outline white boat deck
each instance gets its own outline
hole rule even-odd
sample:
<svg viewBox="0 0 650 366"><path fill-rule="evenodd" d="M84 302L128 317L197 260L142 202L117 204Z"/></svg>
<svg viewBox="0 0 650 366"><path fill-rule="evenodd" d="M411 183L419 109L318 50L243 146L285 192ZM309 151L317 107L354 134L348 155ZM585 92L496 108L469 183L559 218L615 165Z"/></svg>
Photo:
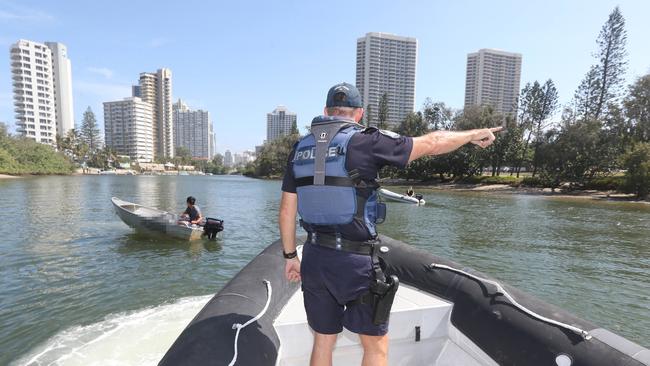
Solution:
<svg viewBox="0 0 650 366"><path fill-rule="evenodd" d="M389 326L389 365L460 365L469 366L498 365L470 341L450 323L452 304L429 294L401 284L393 305ZM277 365L287 366L292 365L308 365L313 339L313 334L307 323L301 291L297 291L287 304L274 323L281 343ZM334 365L360 365L363 352L357 335L345 330L339 336L334 354ZM420 326L420 341L415 341L416 326Z"/></svg>

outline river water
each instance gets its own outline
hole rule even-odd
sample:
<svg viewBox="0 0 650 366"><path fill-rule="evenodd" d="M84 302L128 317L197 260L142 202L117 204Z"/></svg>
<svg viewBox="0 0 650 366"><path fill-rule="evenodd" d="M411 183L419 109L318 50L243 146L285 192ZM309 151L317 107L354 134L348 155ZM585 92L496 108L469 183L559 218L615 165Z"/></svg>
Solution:
<svg viewBox="0 0 650 366"><path fill-rule="evenodd" d="M276 221L281 183L233 176L180 176L176 177L118 176L85 176L77 177L39 177L0 181L0 363L73 365L105 364L124 365L154 365L201 307L247 262L279 236ZM517 195L498 195L494 193L423 191L428 205L420 207L390 202L387 221L380 228L380 232L493 276L649 348L650 339L650 205ZM194 194L204 214L225 219L224 237L214 242L185 242L136 234L114 214L110 200L112 196L174 212L182 210L186 196Z"/></svg>

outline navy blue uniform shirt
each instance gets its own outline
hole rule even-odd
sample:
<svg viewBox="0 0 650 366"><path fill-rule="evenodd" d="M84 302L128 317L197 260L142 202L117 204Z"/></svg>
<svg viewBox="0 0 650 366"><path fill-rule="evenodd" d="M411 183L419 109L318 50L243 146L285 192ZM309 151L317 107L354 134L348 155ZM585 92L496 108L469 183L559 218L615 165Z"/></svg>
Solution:
<svg viewBox="0 0 650 366"><path fill-rule="evenodd" d="M374 128L369 128L352 136L349 142L346 154L346 168L348 172L357 169L362 179L371 180L377 178L378 171L385 166L390 165L403 168L407 165L413 145L413 138L401 136L392 132L381 131ZM344 239L356 241L365 241L372 238L364 223L354 219L350 224L340 225L339 229ZM289 156L287 167L282 186L282 191L296 194L296 187L292 161L296 151L292 151ZM328 233L332 229L315 226L316 232Z"/></svg>

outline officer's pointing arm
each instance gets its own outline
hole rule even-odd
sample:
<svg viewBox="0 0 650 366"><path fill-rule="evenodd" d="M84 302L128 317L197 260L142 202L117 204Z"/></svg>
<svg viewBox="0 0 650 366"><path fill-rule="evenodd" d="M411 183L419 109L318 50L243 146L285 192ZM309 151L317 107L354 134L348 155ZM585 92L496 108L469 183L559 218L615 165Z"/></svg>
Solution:
<svg viewBox="0 0 650 366"><path fill-rule="evenodd" d="M424 156L445 154L451 152L468 143L473 143L483 148L488 146L495 140L494 132L502 131L502 127L489 128L461 131L435 131L422 136L413 138L413 147L409 158L409 162L413 161Z"/></svg>

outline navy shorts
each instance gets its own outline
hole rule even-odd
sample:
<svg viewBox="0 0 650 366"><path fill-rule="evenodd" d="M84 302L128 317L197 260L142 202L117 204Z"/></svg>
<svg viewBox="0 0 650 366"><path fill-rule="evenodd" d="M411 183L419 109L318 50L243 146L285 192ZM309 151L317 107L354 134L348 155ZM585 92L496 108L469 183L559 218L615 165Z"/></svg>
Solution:
<svg viewBox="0 0 650 366"><path fill-rule="evenodd" d="M304 244L301 266L302 287L308 323L313 330L322 334L336 334L341 332L344 327L352 332L365 335L380 336L387 333L388 326L387 322L378 326L373 324L372 319L373 310L370 304L354 304L346 308L345 304L358 298L368 291L372 275L372 264L370 256L340 251L316 245Z"/></svg>

